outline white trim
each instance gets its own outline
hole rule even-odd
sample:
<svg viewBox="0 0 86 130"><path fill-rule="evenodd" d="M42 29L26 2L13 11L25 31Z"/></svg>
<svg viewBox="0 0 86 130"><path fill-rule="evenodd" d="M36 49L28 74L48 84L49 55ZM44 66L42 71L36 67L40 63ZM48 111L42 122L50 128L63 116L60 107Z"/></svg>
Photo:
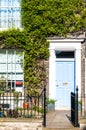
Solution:
<svg viewBox="0 0 86 130"><path fill-rule="evenodd" d="M76 77L76 86L78 86L79 90L79 96L81 93L81 42L85 41L83 40L85 39L58 39L52 40L52 39L47 41L51 42L50 43L49 49L50 51L49 66L49 97L51 98L55 98L55 91L56 83L55 78L56 80L55 75L55 61L59 59L56 59L55 54L55 50L60 50L60 51L64 50L67 51L71 50L75 52L75 56L74 61L75 59L75 63L76 75L75 73Z"/></svg>
<svg viewBox="0 0 86 130"><path fill-rule="evenodd" d="M75 61L75 59L73 58L56 58L55 62L56 61Z"/></svg>
<svg viewBox="0 0 86 130"><path fill-rule="evenodd" d="M10 27L6 28L0 28L0 31L6 31L10 29L12 29L12 27L8 28ZM21 32L23 29L24 28L15 27L15 28L20 30Z"/></svg>
<svg viewBox="0 0 86 130"><path fill-rule="evenodd" d="M51 43L55 43L59 42L57 43L68 42L66 43L70 42L68 43L75 43L73 42L78 43L80 42L80 43L84 41L84 39L83 38L79 38L73 39L75 38L70 39L66 39L62 38L63 39L51 38L53 39L49 39L47 40Z"/></svg>

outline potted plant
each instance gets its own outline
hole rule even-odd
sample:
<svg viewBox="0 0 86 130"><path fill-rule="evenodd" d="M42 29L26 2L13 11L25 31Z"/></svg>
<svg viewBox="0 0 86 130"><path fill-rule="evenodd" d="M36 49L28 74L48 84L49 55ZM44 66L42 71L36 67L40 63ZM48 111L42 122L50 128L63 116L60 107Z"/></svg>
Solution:
<svg viewBox="0 0 86 130"><path fill-rule="evenodd" d="M27 102L23 102L23 107L24 109L28 109L29 107L29 103Z"/></svg>
<svg viewBox="0 0 86 130"><path fill-rule="evenodd" d="M55 109L55 104L56 100L54 99L47 98L46 101L48 111L54 111Z"/></svg>

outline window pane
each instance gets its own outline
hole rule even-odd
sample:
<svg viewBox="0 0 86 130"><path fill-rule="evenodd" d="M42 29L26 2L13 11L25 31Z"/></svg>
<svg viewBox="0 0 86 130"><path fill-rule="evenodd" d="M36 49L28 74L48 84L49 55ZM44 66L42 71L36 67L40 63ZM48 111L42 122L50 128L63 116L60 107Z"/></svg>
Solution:
<svg viewBox="0 0 86 130"><path fill-rule="evenodd" d="M0 80L4 79L2 80L6 81L7 77L7 75L5 74L0 73Z"/></svg>
<svg viewBox="0 0 86 130"><path fill-rule="evenodd" d="M15 72L16 71L16 67L15 64L8 64L8 72Z"/></svg>
<svg viewBox="0 0 86 130"><path fill-rule="evenodd" d="M14 10L12 10L14 9L9 7L8 10L7 14L9 18L10 17L11 18Z"/></svg>
<svg viewBox="0 0 86 130"><path fill-rule="evenodd" d="M6 6L6 5L8 1L6 0L1 0L1 6ZM5 3L6 3L6 4L5 5Z"/></svg>
<svg viewBox="0 0 86 130"><path fill-rule="evenodd" d="M19 8L21 1L22 0L12 0L13 4L13 6L18 6Z"/></svg>
<svg viewBox="0 0 86 130"><path fill-rule="evenodd" d="M4 49L0 50L0 63L6 63L7 59L6 50L2 50Z"/></svg>
<svg viewBox="0 0 86 130"><path fill-rule="evenodd" d="M3 72L1 73L5 72L6 74L7 70L7 65L5 64L0 64L0 72Z"/></svg>
<svg viewBox="0 0 86 130"><path fill-rule="evenodd" d="M14 0L8 0L7 4L9 5L7 6L12 6L12 1Z"/></svg>
<svg viewBox="0 0 86 130"><path fill-rule="evenodd" d="M9 50L8 53L8 63L15 63L15 55L13 50Z"/></svg>
<svg viewBox="0 0 86 130"><path fill-rule="evenodd" d="M16 64L16 72L23 72L23 66L20 62L19 64Z"/></svg>
<svg viewBox="0 0 86 130"><path fill-rule="evenodd" d="M19 80L23 80L23 74L16 74L16 79Z"/></svg>
<svg viewBox="0 0 86 130"><path fill-rule="evenodd" d="M11 80L12 81L16 79L16 75L13 73L8 73L8 80Z"/></svg>

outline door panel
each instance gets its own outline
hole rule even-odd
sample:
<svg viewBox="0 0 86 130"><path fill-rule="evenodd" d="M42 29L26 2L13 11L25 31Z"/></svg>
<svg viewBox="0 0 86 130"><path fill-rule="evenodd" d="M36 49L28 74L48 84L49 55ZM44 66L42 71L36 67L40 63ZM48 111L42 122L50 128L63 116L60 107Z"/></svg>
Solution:
<svg viewBox="0 0 86 130"><path fill-rule="evenodd" d="M74 92L74 61L57 61L56 64L56 100L57 100L55 105L56 105L57 110L59 108L63 108L61 109L68 108L69 110L70 106L70 95L71 91Z"/></svg>

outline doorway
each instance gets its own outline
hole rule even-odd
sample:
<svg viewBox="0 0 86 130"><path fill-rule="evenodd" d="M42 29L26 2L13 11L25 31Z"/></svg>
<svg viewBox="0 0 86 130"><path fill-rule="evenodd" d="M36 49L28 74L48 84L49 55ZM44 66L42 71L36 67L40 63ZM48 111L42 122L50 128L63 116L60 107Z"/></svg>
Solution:
<svg viewBox="0 0 86 130"><path fill-rule="evenodd" d="M49 63L49 98L57 100L57 101L56 100L55 110L63 108L63 107L60 106L61 101L58 100L58 99L62 98L61 99L65 97L64 101L62 102L66 102L63 104L65 108L69 108L70 104L69 101L65 101L69 99L70 101L70 98L68 98L68 95L66 95L68 91L71 92L69 91L75 92L75 89L77 85L79 90L79 96L81 93L81 41L82 43L83 39L59 39L53 38L48 40L50 42L50 46L49 48L50 52ZM60 77L62 77L61 82L60 84L58 80ZM62 91L65 92L63 97ZM71 81L67 80L67 78L71 79ZM68 106L64 105L66 104L69 104ZM63 77L63 72L65 76ZM65 80L63 80L64 78L65 77ZM62 70L63 68L64 70L64 71ZM61 91L62 90L59 89L64 89ZM69 84L69 88L68 86Z"/></svg>
<svg viewBox="0 0 86 130"><path fill-rule="evenodd" d="M71 102L70 98L71 96L70 97L71 92L74 92L75 85L74 87L75 81L75 77L74 79L75 71L74 73L75 69L74 55L74 51L56 51L56 63L55 61L56 67L55 66L56 70L56 103L55 105L57 109L70 109Z"/></svg>
<svg viewBox="0 0 86 130"><path fill-rule="evenodd" d="M55 104L57 109L70 109L71 101L70 96L71 92L74 92L74 87L75 89L74 83L75 85L74 81L75 83L74 76L74 69L75 71L74 66L75 62L73 61L56 61L56 104Z"/></svg>

